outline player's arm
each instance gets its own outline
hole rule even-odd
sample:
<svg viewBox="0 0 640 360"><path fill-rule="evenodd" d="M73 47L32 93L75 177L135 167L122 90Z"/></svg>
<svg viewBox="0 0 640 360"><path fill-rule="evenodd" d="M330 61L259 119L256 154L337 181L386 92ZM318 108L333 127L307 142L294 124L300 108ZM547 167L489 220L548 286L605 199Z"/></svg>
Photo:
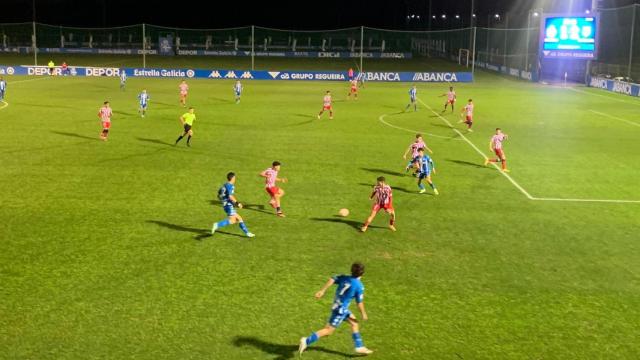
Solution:
<svg viewBox="0 0 640 360"><path fill-rule="evenodd" d="M491 141L490 139L489 146L490 151L494 151L494 143L493 138Z"/></svg>
<svg viewBox="0 0 640 360"><path fill-rule="evenodd" d="M264 171L258 174L260 175L258 176L265 177L265 178L269 176L266 174L267 170Z"/></svg>
<svg viewBox="0 0 640 360"><path fill-rule="evenodd" d="M433 173L436 174L436 170L435 165L432 159L429 160Z"/></svg>
<svg viewBox="0 0 640 360"><path fill-rule="evenodd" d="M403 155L403 159L405 159L406 161L407 156L411 150L411 146L409 146Z"/></svg>
<svg viewBox="0 0 640 360"><path fill-rule="evenodd" d="M318 299L319 299L323 297L327 289L332 286L335 282L336 281L332 278L331 277L317 293L316 291L315 298Z"/></svg>
<svg viewBox="0 0 640 360"><path fill-rule="evenodd" d="M185 123L185 120L183 116L180 116L179 119L182 125L186 124Z"/></svg>
<svg viewBox="0 0 640 360"><path fill-rule="evenodd" d="M368 320L368 316L365 309L364 303L365 302L361 301L357 303L357 306L361 314L363 320L366 321Z"/></svg>
<svg viewBox="0 0 640 360"><path fill-rule="evenodd" d="M276 178L276 182L278 182L287 183L288 181L288 179L286 178Z"/></svg>
<svg viewBox="0 0 640 360"><path fill-rule="evenodd" d="M238 202L236 197L233 195L229 195L229 198L234 205L241 209L243 207L242 203Z"/></svg>

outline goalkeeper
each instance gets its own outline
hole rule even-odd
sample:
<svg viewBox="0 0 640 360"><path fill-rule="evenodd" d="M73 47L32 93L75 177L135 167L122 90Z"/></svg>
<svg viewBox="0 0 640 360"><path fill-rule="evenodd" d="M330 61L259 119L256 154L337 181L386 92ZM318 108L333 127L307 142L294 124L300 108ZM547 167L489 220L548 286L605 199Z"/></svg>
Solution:
<svg viewBox="0 0 640 360"><path fill-rule="evenodd" d="M254 237L255 235L249 231L242 218L236 211L234 207L243 208L242 204L238 202L235 196L235 187L236 175L232 172L227 173L227 181L218 191L218 198L222 201L223 208L227 215L227 218L218 222L214 223L211 232L213 235L217 229L233 224L238 223L241 229L247 237Z"/></svg>

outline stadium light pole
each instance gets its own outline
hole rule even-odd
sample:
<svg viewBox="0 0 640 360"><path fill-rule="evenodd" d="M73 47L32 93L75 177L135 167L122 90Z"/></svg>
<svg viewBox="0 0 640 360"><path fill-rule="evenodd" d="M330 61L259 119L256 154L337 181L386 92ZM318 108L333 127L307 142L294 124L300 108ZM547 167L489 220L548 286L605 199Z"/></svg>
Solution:
<svg viewBox="0 0 640 360"><path fill-rule="evenodd" d="M364 26L361 26L360 43L360 73L362 73L363 65L363 50L364 32Z"/></svg>
<svg viewBox="0 0 640 360"><path fill-rule="evenodd" d="M508 34L508 23L509 25L508 18L508 12L506 12L505 15L504 39L504 43L503 54L504 52L503 59L503 63L506 68L507 65L507 54L508 40L507 42Z"/></svg>
<svg viewBox="0 0 640 360"><path fill-rule="evenodd" d="M632 20L631 30L630 43L630 47L628 64L628 68L627 77L631 79L631 74L633 55L633 50L635 26L636 14L638 5L634 4L633 6L632 4L633 9Z"/></svg>
<svg viewBox="0 0 640 360"><path fill-rule="evenodd" d="M528 11L527 28L526 42L525 61L525 71L529 71L529 59L530 43L531 21L531 17L537 17L542 15L542 9L540 9L534 8L536 9L531 9Z"/></svg>
<svg viewBox="0 0 640 360"><path fill-rule="evenodd" d="M255 27L253 24L251 27L251 68L253 72L255 69Z"/></svg>

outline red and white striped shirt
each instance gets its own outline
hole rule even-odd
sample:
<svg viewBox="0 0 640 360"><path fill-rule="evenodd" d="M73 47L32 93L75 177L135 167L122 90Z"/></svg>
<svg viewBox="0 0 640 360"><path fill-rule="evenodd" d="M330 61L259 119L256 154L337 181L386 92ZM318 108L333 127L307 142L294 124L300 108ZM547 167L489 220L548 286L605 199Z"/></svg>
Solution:
<svg viewBox="0 0 640 360"><path fill-rule="evenodd" d="M492 141L494 149L497 150L503 149L502 148L502 144L505 139L506 139L506 135L504 134L497 134L493 136L491 141Z"/></svg>
<svg viewBox="0 0 640 360"><path fill-rule="evenodd" d="M465 109L467 117L468 116L473 116L474 104L467 104L464 109Z"/></svg>
<svg viewBox="0 0 640 360"><path fill-rule="evenodd" d="M448 100L454 100L456 98L456 94L455 91L449 91L447 94Z"/></svg>
<svg viewBox="0 0 640 360"><path fill-rule="evenodd" d="M332 98L331 100L331 95L325 95L323 99L324 106L331 106Z"/></svg>
<svg viewBox="0 0 640 360"><path fill-rule="evenodd" d="M104 106L99 109L98 117L99 116L102 122L111 122L112 110L110 107Z"/></svg>
<svg viewBox="0 0 640 360"><path fill-rule="evenodd" d="M264 173L266 176L265 182L266 186L264 187L268 188L275 187L276 185L276 181L278 173L278 171L272 168L269 168L264 171Z"/></svg>
<svg viewBox="0 0 640 360"><path fill-rule="evenodd" d="M381 186L377 184L374 188L374 197L373 197L377 204L382 205L387 205L391 203L392 199L392 190L390 186L386 184Z"/></svg>

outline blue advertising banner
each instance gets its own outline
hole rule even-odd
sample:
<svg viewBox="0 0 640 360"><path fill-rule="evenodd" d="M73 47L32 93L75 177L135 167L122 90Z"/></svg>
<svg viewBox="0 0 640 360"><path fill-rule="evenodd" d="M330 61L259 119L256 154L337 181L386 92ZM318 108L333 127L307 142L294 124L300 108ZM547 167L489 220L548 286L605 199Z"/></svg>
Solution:
<svg viewBox="0 0 640 360"><path fill-rule="evenodd" d="M264 71L230 70L184 69L144 68L82 67L69 66L69 72L71 76L95 76L118 77L123 70L130 77L177 78L224 79L280 80L317 81L348 81L348 72L292 71ZM381 82L473 82L473 73L464 72L365 72L357 75L366 81ZM31 75L42 76L49 75L47 66L0 66L0 75ZM62 75L60 68L55 68L55 75Z"/></svg>
<svg viewBox="0 0 640 360"><path fill-rule="evenodd" d="M640 97L640 84L636 84L608 79L599 77L588 77L587 82L587 86L597 88L603 89L608 91L627 95L631 96Z"/></svg>

